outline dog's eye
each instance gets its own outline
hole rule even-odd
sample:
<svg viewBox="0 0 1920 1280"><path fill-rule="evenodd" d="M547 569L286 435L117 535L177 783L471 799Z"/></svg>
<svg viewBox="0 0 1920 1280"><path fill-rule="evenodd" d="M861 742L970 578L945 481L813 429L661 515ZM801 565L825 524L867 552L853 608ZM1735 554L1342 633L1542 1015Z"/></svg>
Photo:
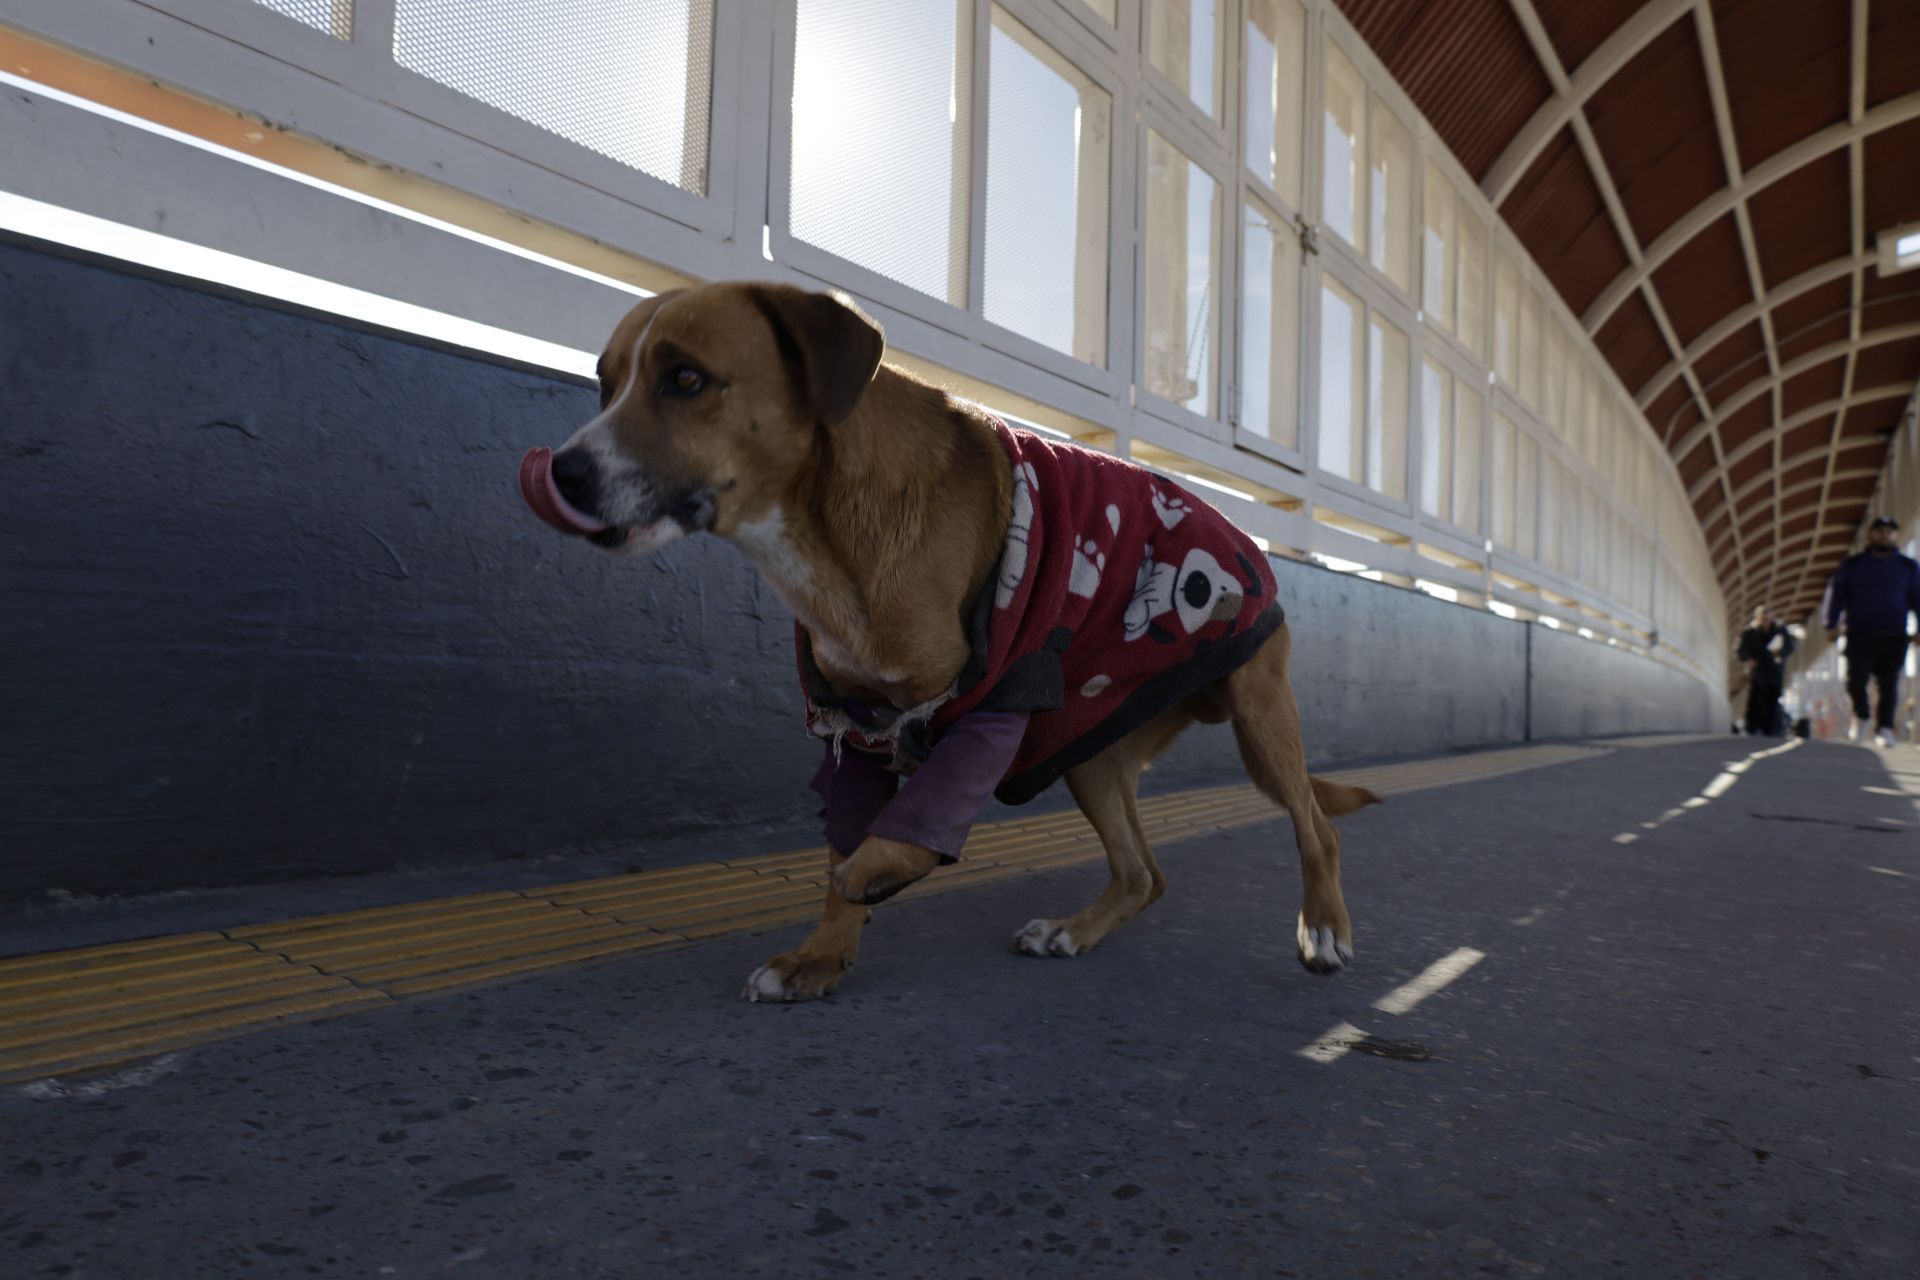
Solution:
<svg viewBox="0 0 1920 1280"><path fill-rule="evenodd" d="M708 377L697 369L689 365L682 364L673 368L668 375L664 389L668 394L678 396L691 396L699 394L707 385Z"/></svg>

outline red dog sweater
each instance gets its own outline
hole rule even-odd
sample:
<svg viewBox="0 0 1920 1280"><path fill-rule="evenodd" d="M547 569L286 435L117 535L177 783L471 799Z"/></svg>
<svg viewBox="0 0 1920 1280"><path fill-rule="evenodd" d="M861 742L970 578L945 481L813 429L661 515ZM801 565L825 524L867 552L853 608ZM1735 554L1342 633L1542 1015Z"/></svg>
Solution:
<svg viewBox="0 0 1920 1280"><path fill-rule="evenodd" d="M949 692L904 713L839 698L818 670L804 627L795 627L808 730L836 744L888 757L895 772L910 773L927 758L943 730L971 711L1032 712L1017 752L994 794L1006 804L1024 804L1069 770L1246 663L1284 619L1267 556L1220 512L1168 480L1125 460L996 425L1014 469L1013 511L1001 560L971 612L971 657Z"/></svg>

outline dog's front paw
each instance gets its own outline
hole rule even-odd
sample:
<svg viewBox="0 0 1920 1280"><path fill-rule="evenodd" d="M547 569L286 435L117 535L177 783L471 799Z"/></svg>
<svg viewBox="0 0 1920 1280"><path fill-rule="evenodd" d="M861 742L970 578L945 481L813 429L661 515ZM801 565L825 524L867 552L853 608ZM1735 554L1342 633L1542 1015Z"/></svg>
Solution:
<svg viewBox="0 0 1920 1280"><path fill-rule="evenodd" d="M1019 953L1037 956L1074 957L1082 951L1063 923L1045 919L1034 919L1022 928L1013 938L1014 949Z"/></svg>
<svg viewBox="0 0 1920 1280"><path fill-rule="evenodd" d="M1354 952L1351 941L1339 941L1332 926L1309 927L1302 914L1297 921L1297 940L1298 956L1302 965L1310 971L1324 976L1338 972L1353 960Z"/></svg>
<svg viewBox="0 0 1920 1280"><path fill-rule="evenodd" d="M821 998L831 993L838 985L851 965L851 960L836 954L813 955L793 951L774 958L754 971L749 977L742 992L742 997L751 1002L794 1002Z"/></svg>

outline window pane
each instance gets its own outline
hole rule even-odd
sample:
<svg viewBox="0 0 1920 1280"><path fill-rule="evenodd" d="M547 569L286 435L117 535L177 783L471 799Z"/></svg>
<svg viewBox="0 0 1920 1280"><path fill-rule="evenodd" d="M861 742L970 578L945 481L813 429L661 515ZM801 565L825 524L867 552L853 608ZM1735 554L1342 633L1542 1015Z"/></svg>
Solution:
<svg viewBox="0 0 1920 1280"><path fill-rule="evenodd" d="M1318 432L1318 464L1323 471L1354 481L1361 481L1363 450L1361 414L1364 365L1361 346L1364 315L1360 301L1330 278L1324 282L1322 298L1320 393Z"/></svg>
<svg viewBox="0 0 1920 1280"><path fill-rule="evenodd" d="M1216 351L1213 277L1217 261L1217 182L1157 132L1149 130L1146 225L1146 390L1204 415L1213 416Z"/></svg>
<svg viewBox="0 0 1920 1280"><path fill-rule="evenodd" d="M983 306L986 319L1089 363L1105 366L1111 96L997 5L992 11Z"/></svg>
<svg viewBox="0 0 1920 1280"><path fill-rule="evenodd" d="M1220 53L1224 30L1217 12L1217 0L1149 0L1146 13L1148 54L1150 63L1212 118L1220 117Z"/></svg>
<svg viewBox="0 0 1920 1280"><path fill-rule="evenodd" d="M1409 382L1409 341L1405 333L1375 313L1370 319L1367 405L1366 486L1393 499L1406 497L1406 453Z"/></svg>
<svg viewBox="0 0 1920 1280"><path fill-rule="evenodd" d="M1358 249L1365 250L1365 225L1360 215L1363 206L1364 174L1362 125L1367 92L1356 68L1330 41L1326 46L1325 99L1323 118L1323 219L1328 227Z"/></svg>
<svg viewBox="0 0 1920 1280"><path fill-rule="evenodd" d="M1515 463L1515 524L1514 549L1518 554L1531 558L1535 552L1539 489L1538 446L1536 441L1522 429L1516 434Z"/></svg>
<svg viewBox="0 0 1920 1280"><path fill-rule="evenodd" d="M1481 495L1483 414L1485 407L1483 397L1463 379L1455 379L1455 389L1453 491L1453 520L1457 526L1477 535L1482 527Z"/></svg>
<svg viewBox="0 0 1920 1280"><path fill-rule="evenodd" d="M1558 324L1551 324L1547 331L1544 401L1543 411L1550 429L1559 434L1564 434L1565 428L1567 367L1570 344Z"/></svg>
<svg viewBox="0 0 1920 1280"><path fill-rule="evenodd" d="M1487 357L1487 233L1483 224L1468 213L1462 200L1456 222L1458 242L1458 316L1456 332L1473 353L1483 359Z"/></svg>
<svg viewBox="0 0 1920 1280"><path fill-rule="evenodd" d="M1565 500L1560 507L1561 525L1561 571L1570 575L1577 574L1581 531L1581 511L1582 499L1580 482L1573 472L1563 469Z"/></svg>
<svg viewBox="0 0 1920 1280"><path fill-rule="evenodd" d="M1377 96L1371 106L1369 240L1372 263L1405 291L1412 288L1413 147L1409 132Z"/></svg>
<svg viewBox="0 0 1920 1280"><path fill-rule="evenodd" d="M955 306L967 306L970 83L970 5L959 0L934 0L903 6L888 0L799 0L793 101L791 231L797 238Z"/></svg>
<svg viewBox="0 0 1920 1280"><path fill-rule="evenodd" d="M1541 326L1542 304L1539 293L1531 287L1523 286L1521 291L1522 305L1519 327L1519 363L1520 381L1519 388L1523 401L1536 409L1541 404Z"/></svg>
<svg viewBox="0 0 1920 1280"><path fill-rule="evenodd" d="M713 0L551 0L536 7L513 0L399 0L393 11L393 58L398 65L637 170L695 193L705 193L712 56ZM283 12L327 10L334 20L333 33L346 38L347 0L283 0L273 6Z"/></svg>
<svg viewBox="0 0 1920 1280"><path fill-rule="evenodd" d="M1564 470L1550 454L1541 471L1541 504L1547 518L1541 522L1539 533L1538 560L1550 567L1558 568L1561 559L1559 511L1566 500Z"/></svg>
<svg viewBox="0 0 1920 1280"><path fill-rule="evenodd" d="M1497 255L1495 267L1494 368L1499 380L1511 389L1518 390L1518 365L1519 287L1517 271L1510 257L1503 251Z"/></svg>
<svg viewBox="0 0 1920 1280"><path fill-rule="evenodd" d="M1301 267L1300 250L1290 226L1250 202L1244 210L1241 427L1289 447L1297 447L1298 323Z"/></svg>
<svg viewBox="0 0 1920 1280"><path fill-rule="evenodd" d="M1496 413L1491 440L1490 469L1490 512L1492 519L1492 538L1498 546L1512 549L1514 545L1515 515L1514 502L1514 423L1504 414Z"/></svg>
<svg viewBox="0 0 1920 1280"><path fill-rule="evenodd" d="M1628 556L1628 537L1626 522L1616 512L1610 520L1611 542L1607 579L1605 590L1617 600L1624 600L1628 591L1628 585L1626 569Z"/></svg>
<svg viewBox="0 0 1920 1280"><path fill-rule="evenodd" d="M1297 0L1247 0L1246 33L1246 164L1297 210L1299 203L1305 43L1305 14Z"/></svg>
<svg viewBox="0 0 1920 1280"><path fill-rule="evenodd" d="M1579 401L1573 415L1573 425L1568 437L1569 444L1579 454L1584 455L1598 409L1598 376L1590 369L1584 369L1581 380Z"/></svg>
<svg viewBox="0 0 1920 1280"><path fill-rule="evenodd" d="M1445 519L1451 515L1452 413L1452 375L1428 359L1422 363L1422 422L1420 452L1421 508L1426 514Z"/></svg>
<svg viewBox="0 0 1920 1280"><path fill-rule="evenodd" d="M1603 521L1603 506L1598 488L1586 486L1585 505L1582 580L1588 585L1597 589L1604 589L1606 585L1608 540L1606 535L1607 527Z"/></svg>
<svg viewBox="0 0 1920 1280"><path fill-rule="evenodd" d="M1430 162L1425 167L1424 212L1421 258L1422 264L1421 304L1427 320L1444 329L1452 329L1454 305L1454 211L1457 198L1453 188L1437 166Z"/></svg>

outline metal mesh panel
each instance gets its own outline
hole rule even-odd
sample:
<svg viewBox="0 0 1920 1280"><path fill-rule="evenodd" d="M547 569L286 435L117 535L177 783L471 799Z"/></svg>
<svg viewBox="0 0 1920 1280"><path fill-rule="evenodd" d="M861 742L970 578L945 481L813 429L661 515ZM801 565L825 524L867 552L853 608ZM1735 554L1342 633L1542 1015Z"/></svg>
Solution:
<svg viewBox="0 0 1920 1280"><path fill-rule="evenodd" d="M967 305L967 251L970 166L970 5L963 0L799 0L794 74L790 230L795 237L955 306Z"/></svg>
<svg viewBox="0 0 1920 1280"><path fill-rule="evenodd" d="M642 172L697 193L705 191L711 72L712 0L398 0L395 18L394 56L399 65Z"/></svg>
<svg viewBox="0 0 1920 1280"><path fill-rule="evenodd" d="M352 33L353 0L254 0L259 4L309 27L343 40L351 40Z"/></svg>

